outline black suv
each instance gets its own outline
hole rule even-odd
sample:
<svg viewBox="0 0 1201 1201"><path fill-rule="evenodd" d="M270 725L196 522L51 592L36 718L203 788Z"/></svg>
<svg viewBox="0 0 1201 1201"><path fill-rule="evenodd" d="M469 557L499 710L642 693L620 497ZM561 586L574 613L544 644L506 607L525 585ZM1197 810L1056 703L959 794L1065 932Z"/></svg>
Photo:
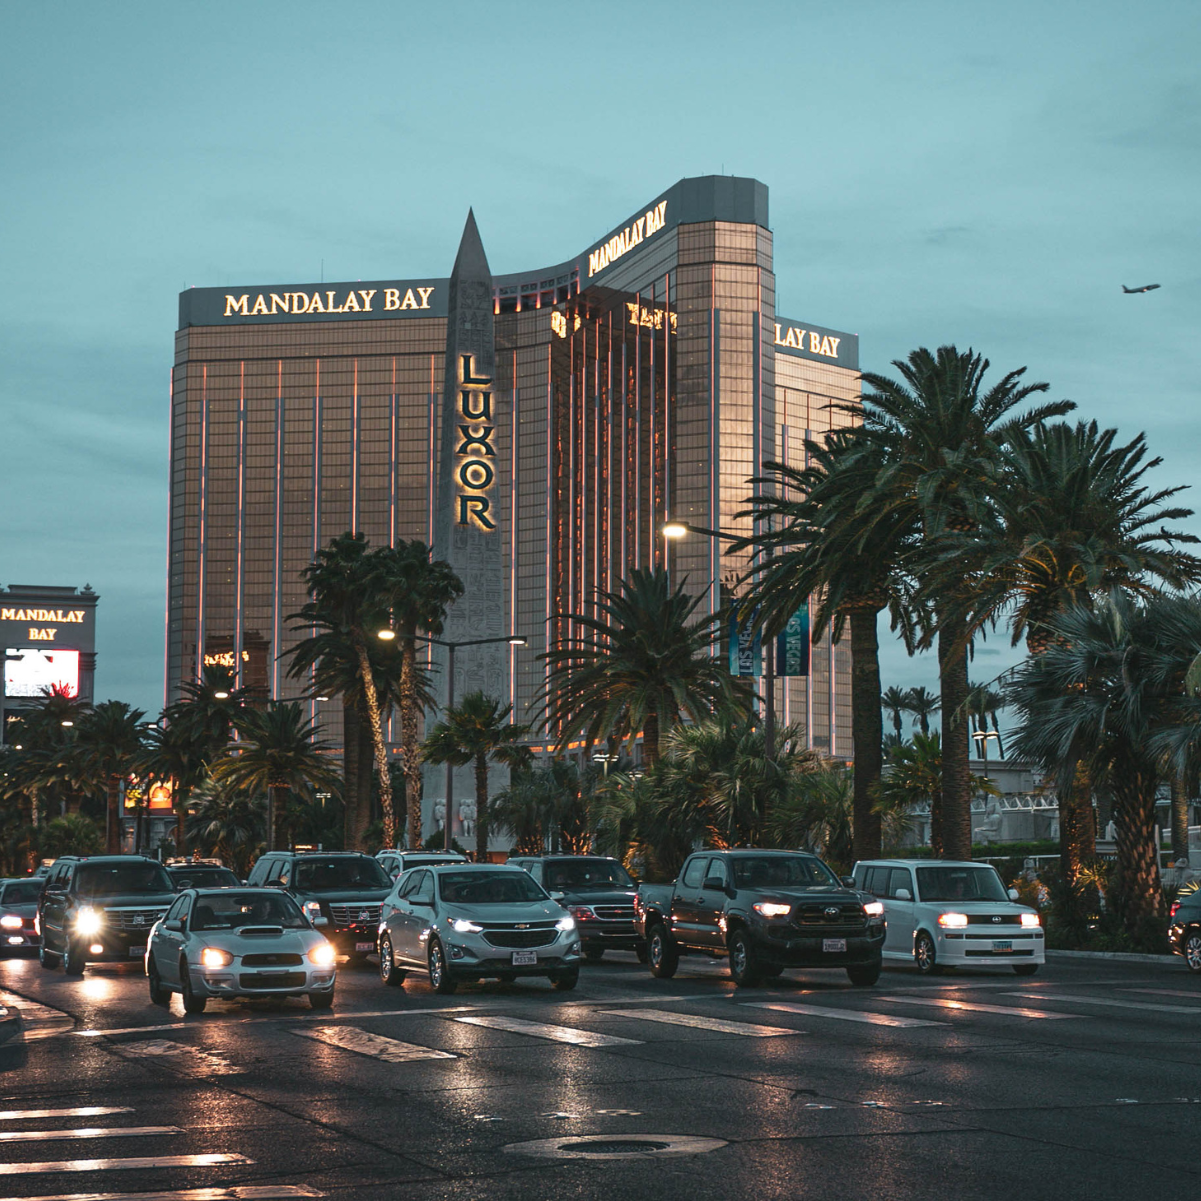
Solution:
<svg viewBox="0 0 1201 1201"><path fill-rule="evenodd" d="M256 863L247 881L249 887L265 886L282 888L295 898L311 921L322 915L329 921L322 933L342 952L358 962L376 950L382 902L391 890L393 881L377 860L365 854L354 852L304 852L276 851L264 854Z"/></svg>
<svg viewBox="0 0 1201 1201"><path fill-rule="evenodd" d="M67 974L80 975L88 962L143 961L149 931L175 899L175 886L160 863L142 856L120 855L83 857L66 856L54 861L38 904L38 927L41 939L40 960L45 968L55 967L61 959Z"/></svg>
<svg viewBox="0 0 1201 1201"><path fill-rule="evenodd" d="M646 944L635 924L635 903L638 893L637 884L617 859L599 856L573 856L553 855L540 857L513 856L507 863L524 868L574 917L581 938L584 956L588 962L600 962L606 949L634 950L641 962L646 962Z"/></svg>
<svg viewBox="0 0 1201 1201"><path fill-rule="evenodd" d="M1169 938L1172 951L1183 957L1189 970L1195 973L1201 973L1201 889L1179 895L1178 901L1173 903L1170 914Z"/></svg>

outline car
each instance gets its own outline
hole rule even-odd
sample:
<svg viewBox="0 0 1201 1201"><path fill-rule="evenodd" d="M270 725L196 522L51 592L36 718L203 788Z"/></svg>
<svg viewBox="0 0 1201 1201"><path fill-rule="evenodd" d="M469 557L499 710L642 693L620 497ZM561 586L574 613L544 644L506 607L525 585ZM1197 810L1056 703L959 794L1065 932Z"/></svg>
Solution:
<svg viewBox="0 0 1201 1201"><path fill-rule="evenodd" d="M154 859L132 855L109 856L63 856L56 860L46 881L38 905L38 927L40 934L40 962L48 970L61 962L68 975L81 975L89 962L143 961L149 932L175 900L175 887L164 867Z"/></svg>
<svg viewBox="0 0 1201 1201"><path fill-rule="evenodd" d="M402 873L412 867L448 863L463 863L468 862L465 856L456 852L407 851L383 849L374 856L394 880Z"/></svg>
<svg viewBox="0 0 1201 1201"><path fill-rule="evenodd" d="M638 927L647 940L650 971L658 978L674 977L681 955L728 956L730 975L738 987L753 987L789 968L843 968L854 986L873 986L880 975L885 932L882 904L848 886L817 856L803 852L742 848L733 850L695 852L685 860L674 885L641 885L638 894Z"/></svg>
<svg viewBox="0 0 1201 1201"><path fill-rule="evenodd" d="M1201 890L1195 889L1181 893L1171 906L1169 920L1169 939L1172 952L1183 957L1190 972L1201 973Z"/></svg>
<svg viewBox="0 0 1201 1201"><path fill-rule="evenodd" d="M243 883L234 872L218 863L181 861L176 863L167 863L166 869L177 890L193 888L243 887Z"/></svg>
<svg viewBox="0 0 1201 1201"><path fill-rule="evenodd" d="M576 921L524 870L506 865L463 863L410 869L400 877L384 903L379 928L380 979L387 985L400 985L411 968L426 971L436 993L452 994L460 982L492 978L507 982L526 976L547 976L558 991L576 987L582 955Z"/></svg>
<svg viewBox="0 0 1201 1201"><path fill-rule="evenodd" d="M520 856L507 861L526 870L573 916L579 928L585 961L592 963L599 962L607 949L634 950L641 962L646 962L646 944L635 926L635 902L638 886L619 860L609 857L585 855L550 855L538 857Z"/></svg>
<svg viewBox="0 0 1201 1201"><path fill-rule="evenodd" d="M936 974L951 966L1009 965L1017 975L1032 976L1045 961L1045 939L1038 911L1019 903L1017 890L1006 890L995 868L986 863L954 860L880 860L856 862L854 873L855 884L883 904L888 927L883 955L886 961L914 963L922 974Z"/></svg>
<svg viewBox="0 0 1201 1201"><path fill-rule="evenodd" d="M248 886L278 888L290 893L311 920L321 915L328 920L327 938L353 962L360 962L376 950L381 906L393 883L377 859L359 852L315 852L276 851L265 853L255 864L247 881Z"/></svg>
<svg viewBox="0 0 1201 1201"><path fill-rule="evenodd" d="M203 1013L209 998L307 996L312 1009L327 1010L333 1005L336 976L336 950L290 896L275 888L185 888L151 931L144 958L150 997L154 1004L166 1004L172 991L180 992L186 1013Z"/></svg>
<svg viewBox="0 0 1201 1201"><path fill-rule="evenodd" d="M24 878L0 880L0 950L7 952L19 949L38 947L40 941L37 931L37 908L44 880L28 877Z"/></svg>

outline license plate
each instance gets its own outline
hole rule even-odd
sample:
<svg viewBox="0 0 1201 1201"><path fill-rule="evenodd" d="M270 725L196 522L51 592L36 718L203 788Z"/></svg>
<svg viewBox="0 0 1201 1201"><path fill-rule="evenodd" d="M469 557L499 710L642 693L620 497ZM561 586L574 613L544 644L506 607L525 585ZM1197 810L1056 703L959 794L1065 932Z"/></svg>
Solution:
<svg viewBox="0 0 1201 1201"><path fill-rule="evenodd" d="M146 949L145 946L130 946L128 952L130 958L140 958L144 957Z"/></svg>
<svg viewBox="0 0 1201 1201"><path fill-rule="evenodd" d="M516 967L523 966L535 966L537 962L537 954L533 951L514 951L512 954L512 965Z"/></svg>
<svg viewBox="0 0 1201 1201"><path fill-rule="evenodd" d="M355 949L357 953L368 952L373 952L376 948L374 942L356 942Z"/></svg>
<svg viewBox="0 0 1201 1201"><path fill-rule="evenodd" d="M995 952L1012 952L1013 945L1011 940L994 940L992 943L992 950Z"/></svg>
<svg viewBox="0 0 1201 1201"><path fill-rule="evenodd" d="M823 939L822 948L823 952L830 953L834 953L845 952L847 948L846 938L836 938L834 939Z"/></svg>

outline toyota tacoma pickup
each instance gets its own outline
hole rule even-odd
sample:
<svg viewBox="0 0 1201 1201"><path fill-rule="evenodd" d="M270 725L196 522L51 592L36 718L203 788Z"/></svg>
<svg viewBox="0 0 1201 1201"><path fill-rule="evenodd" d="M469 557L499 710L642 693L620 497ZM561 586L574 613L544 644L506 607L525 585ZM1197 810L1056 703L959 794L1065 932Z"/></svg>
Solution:
<svg viewBox="0 0 1201 1201"><path fill-rule="evenodd" d="M799 852L742 849L693 853L685 862L674 885L640 885L636 903L638 929L647 942L650 969L657 978L674 976L681 955L728 956L731 976L738 986L751 987L790 968L844 968L853 985L875 985L880 973L885 932L883 905L873 897L846 886L817 856Z"/></svg>

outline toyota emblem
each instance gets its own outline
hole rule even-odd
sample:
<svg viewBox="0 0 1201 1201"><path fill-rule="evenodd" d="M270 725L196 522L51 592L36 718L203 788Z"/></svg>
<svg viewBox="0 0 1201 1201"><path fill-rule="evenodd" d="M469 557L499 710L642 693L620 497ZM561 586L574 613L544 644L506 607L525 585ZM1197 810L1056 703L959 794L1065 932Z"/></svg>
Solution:
<svg viewBox="0 0 1201 1201"><path fill-rule="evenodd" d="M824 913L828 917L836 917L839 913L839 909L835 906L825 907Z"/></svg>
<svg viewBox="0 0 1201 1201"><path fill-rule="evenodd" d="M993 923L1000 923L1004 920L1002 916L994 915L991 919Z"/></svg>

